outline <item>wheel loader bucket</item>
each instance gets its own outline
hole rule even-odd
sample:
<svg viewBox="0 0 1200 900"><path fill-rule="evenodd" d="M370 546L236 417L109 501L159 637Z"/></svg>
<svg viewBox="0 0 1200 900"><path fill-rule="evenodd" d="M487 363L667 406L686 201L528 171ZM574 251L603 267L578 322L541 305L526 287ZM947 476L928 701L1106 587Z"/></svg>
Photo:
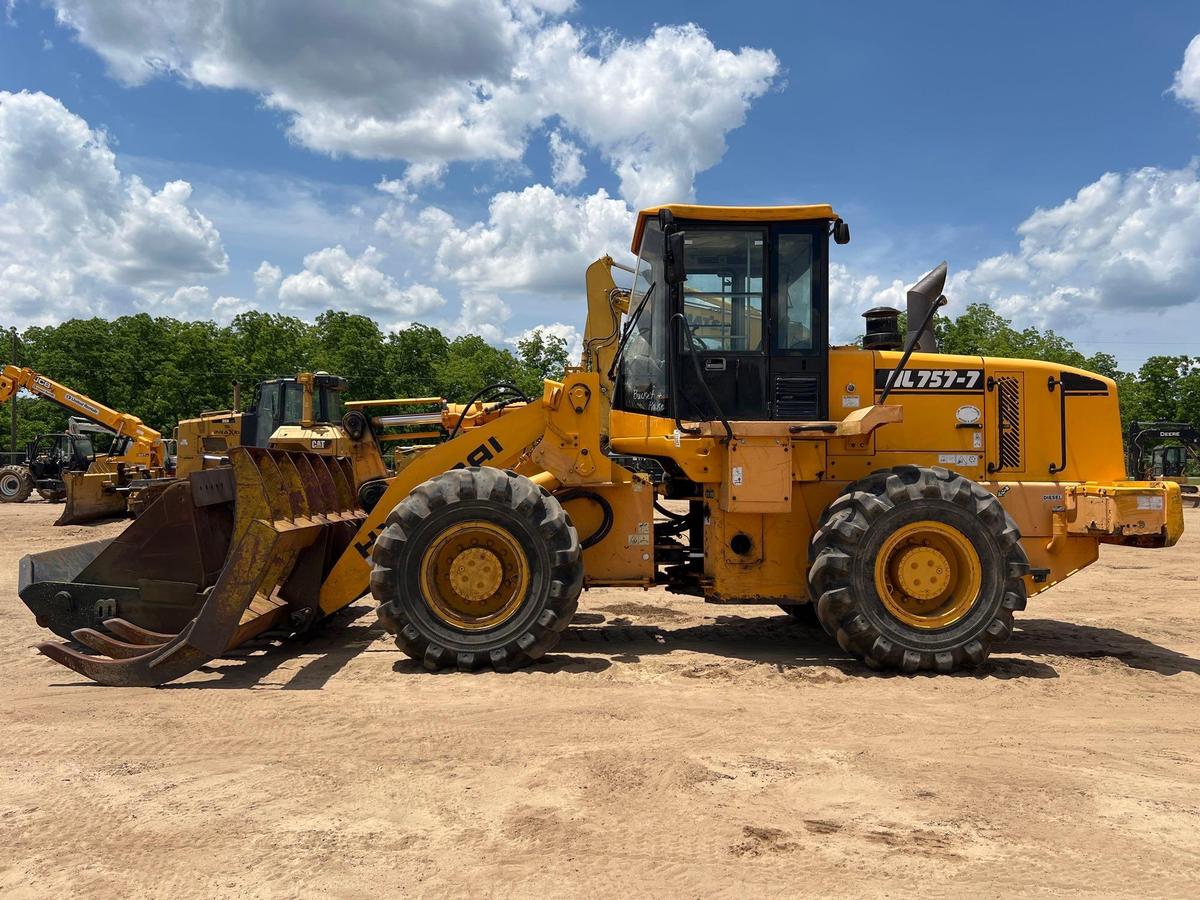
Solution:
<svg viewBox="0 0 1200 900"><path fill-rule="evenodd" d="M126 495L113 490L114 477L110 472L68 472L63 474L65 493L65 503L63 511L54 524L59 526L85 523L101 519L124 516L127 510Z"/></svg>
<svg viewBox="0 0 1200 900"><path fill-rule="evenodd" d="M104 685L154 686L179 678L253 637L280 625L299 631L320 616L318 600L322 581L367 515L356 504L352 470L346 460L303 453L241 447L230 451L230 466L199 472L171 487L117 538L28 556L21 560L19 593L41 624L93 652L83 652L63 643L44 643L37 648L46 656Z"/></svg>

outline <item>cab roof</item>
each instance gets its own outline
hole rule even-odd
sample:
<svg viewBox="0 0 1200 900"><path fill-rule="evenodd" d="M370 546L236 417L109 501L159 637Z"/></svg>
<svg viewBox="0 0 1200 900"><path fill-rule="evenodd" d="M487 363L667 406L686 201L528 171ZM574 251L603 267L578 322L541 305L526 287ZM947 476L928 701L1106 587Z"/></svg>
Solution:
<svg viewBox="0 0 1200 900"><path fill-rule="evenodd" d="M737 222L774 222L812 220L833 220L839 218L831 206L826 204L791 206L766 206L752 207L730 206L712 206L685 204L665 204L643 209L638 214L631 249L634 253L638 252L642 238L646 220L657 215L660 210L667 209L677 218L684 219Z"/></svg>

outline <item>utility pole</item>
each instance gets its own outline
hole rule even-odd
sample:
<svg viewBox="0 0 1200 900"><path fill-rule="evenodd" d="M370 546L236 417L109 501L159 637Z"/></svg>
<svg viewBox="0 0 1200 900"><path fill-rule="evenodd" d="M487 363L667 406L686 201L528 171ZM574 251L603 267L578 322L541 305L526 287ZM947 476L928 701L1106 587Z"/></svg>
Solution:
<svg viewBox="0 0 1200 900"><path fill-rule="evenodd" d="M14 396L11 401L10 453L15 454L16 450L17 436L17 398ZM16 327L10 327L11 343L11 363L14 367L17 366L17 359L18 341ZM10 462L15 458L10 457Z"/></svg>

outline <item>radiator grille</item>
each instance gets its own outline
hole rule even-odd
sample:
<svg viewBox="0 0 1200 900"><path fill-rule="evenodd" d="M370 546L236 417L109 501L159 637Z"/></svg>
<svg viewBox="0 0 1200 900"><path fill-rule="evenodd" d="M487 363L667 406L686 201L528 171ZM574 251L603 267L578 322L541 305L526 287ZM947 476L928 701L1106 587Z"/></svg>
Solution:
<svg viewBox="0 0 1200 900"><path fill-rule="evenodd" d="M781 375L775 377L774 390L774 418L785 420L810 421L820 418L820 380L818 376L812 375L785 376Z"/></svg>
<svg viewBox="0 0 1200 900"><path fill-rule="evenodd" d="M995 379L998 399L998 428L999 432L998 449L1000 468L1010 470L1023 470L1021 430L1021 383L1019 378L1008 376L1002 376Z"/></svg>

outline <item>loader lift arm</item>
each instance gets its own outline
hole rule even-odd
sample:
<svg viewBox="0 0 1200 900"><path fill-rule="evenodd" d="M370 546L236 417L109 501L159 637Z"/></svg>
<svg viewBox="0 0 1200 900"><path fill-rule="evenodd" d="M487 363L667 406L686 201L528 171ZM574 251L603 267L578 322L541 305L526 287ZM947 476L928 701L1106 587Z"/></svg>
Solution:
<svg viewBox="0 0 1200 900"><path fill-rule="evenodd" d="M95 542L81 558L70 560L67 572L57 550L25 558L18 590L41 621L100 655L85 655L62 643L45 643L37 648L52 659L102 684L151 687L177 678L268 629L298 618L310 621L341 609L368 592L371 547L393 505L427 478L456 467L485 464L502 467L514 463L540 435L550 444L545 404L537 400L429 450L390 481L387 492L369 516L355 503L349 462L310 454L242 447L230 450L231 468L197 473L172 488L159 504L174 504L180 511L167 522L136 520L117 543ZM213 583L191 585L199 603L193 618L177 634L131 623L118 616L90 618L92 597L104 594L104 580L118 572L129 545L151 555L179 542L177 526L188 524L197 511L234 499L232 528L224 565ZM65 592L71 599L71 620L53 618Z"/></svg>
<svg viewBox="0 0 1200 900"><path fill-rule="evenodd" d="M164 450L161 433L147 426L136 416L114 410L83 394L31 369L6 365L0 373L0 404L12 398L21 390L26 390L35 395L53 401L71 412L115 433L113 449L122 448L120 452L109 452L111 457L120 457L119 461L149 466L160 467L164 464Z"/></svg>

